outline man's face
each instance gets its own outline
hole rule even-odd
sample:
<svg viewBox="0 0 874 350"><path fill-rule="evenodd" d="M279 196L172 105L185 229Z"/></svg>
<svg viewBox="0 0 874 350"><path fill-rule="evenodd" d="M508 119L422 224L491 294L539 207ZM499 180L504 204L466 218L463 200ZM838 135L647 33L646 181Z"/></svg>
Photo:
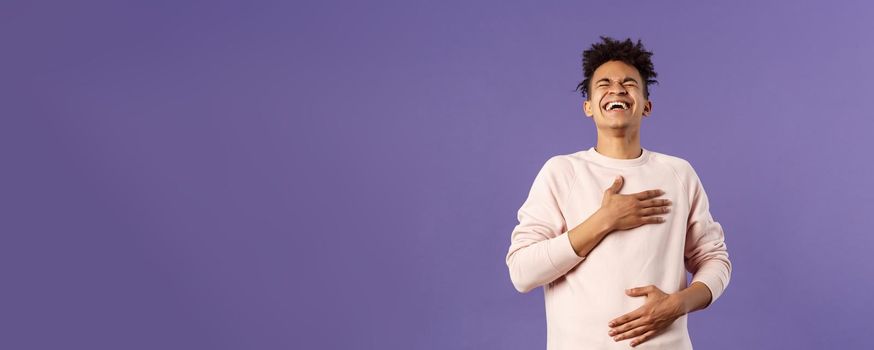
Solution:
<svg viewBox="0 0 874 350"><path fill-rule="evenodd" d="M652 103L644 97L644 90L645 84L636 68L621 61L608 61L597 68L593 74L591 81L591 88L584 104L584 110L586 115L593 118L598 129L615 129L638 130L643 116L647 116L651 113Z"/></svg>

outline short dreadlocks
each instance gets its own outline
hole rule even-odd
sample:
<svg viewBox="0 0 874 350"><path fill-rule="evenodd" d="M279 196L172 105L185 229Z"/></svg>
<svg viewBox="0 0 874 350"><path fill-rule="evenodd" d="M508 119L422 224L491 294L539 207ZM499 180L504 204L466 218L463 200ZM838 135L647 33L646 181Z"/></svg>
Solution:
<svg viewBox="0 0 874 350"><path fill-rule="evenodd" d="M632 42L630 38L620 41L604 36L600 36L602 42L594 44L582 53L582 65L584 76L584 80L579 83L575 91L580 91L581 95L587 99L590 91L591 78L597 68L608 61L621 61L636 68L644 81L644 94L645 98L649 99L649 85L659 83L654 79L658 76L654 70L652 61L651 60L652 52L645 49L639 39L636 44Z"/></svg>

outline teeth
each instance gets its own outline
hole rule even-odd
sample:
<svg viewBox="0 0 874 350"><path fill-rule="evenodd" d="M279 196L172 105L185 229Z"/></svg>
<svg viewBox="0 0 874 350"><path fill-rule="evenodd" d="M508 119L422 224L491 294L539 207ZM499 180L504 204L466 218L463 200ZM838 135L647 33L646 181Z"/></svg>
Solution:
<svg viewBox="0 0 874 350"><path fill-rule="evenodd" d="M606 109L609 110L615 109L614 108L614 107L618 107L623 109L627 111L628 107L627 103L619 101L613 101L615 102L610 102L606 105Z"/></svg>

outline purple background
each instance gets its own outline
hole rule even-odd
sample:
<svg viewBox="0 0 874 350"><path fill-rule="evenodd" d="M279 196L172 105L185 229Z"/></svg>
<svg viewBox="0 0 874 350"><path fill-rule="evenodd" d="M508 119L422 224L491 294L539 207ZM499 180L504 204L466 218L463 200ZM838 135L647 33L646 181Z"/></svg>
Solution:
<svg viewBox="0 0 874 350"><path fill-rule="evenodd" d="M640 38L653 52L660 83L651 90L655 113L643 123L642 146L681 157L694 164L710 196L713 216L724 225L734 270L730 286L716 305L689 316L693 344L700 349L838 349L870 346L872 305L871 220L874 204L870 103L874 78L871 5L862 2L736 2L706 5L695 2L652 3L383 1L377 2L109 1L71 2L4 1L0 6L2 123L0 127L2 238L0 245L0 349L543 349L546 343L542 289L521 295L512 287L504 261L517 211L542 163L551 156L588 148L595 143L594 126L581 112L582 98L572 90L581 78L580 53L601 35Z"/></svg>

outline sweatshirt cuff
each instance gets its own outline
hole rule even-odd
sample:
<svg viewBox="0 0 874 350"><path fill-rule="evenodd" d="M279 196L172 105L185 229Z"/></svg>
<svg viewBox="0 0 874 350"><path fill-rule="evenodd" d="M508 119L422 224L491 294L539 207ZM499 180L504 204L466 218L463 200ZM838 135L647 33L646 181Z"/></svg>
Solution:
<svg viewBox="0 0 874 350"><path fill-rule="evenodd" d="M572 246L568 234L570 232L565 232L549 241L547 245L547 255L554 268L558 271L564 273L586 258L577 255Z"/></svg>

